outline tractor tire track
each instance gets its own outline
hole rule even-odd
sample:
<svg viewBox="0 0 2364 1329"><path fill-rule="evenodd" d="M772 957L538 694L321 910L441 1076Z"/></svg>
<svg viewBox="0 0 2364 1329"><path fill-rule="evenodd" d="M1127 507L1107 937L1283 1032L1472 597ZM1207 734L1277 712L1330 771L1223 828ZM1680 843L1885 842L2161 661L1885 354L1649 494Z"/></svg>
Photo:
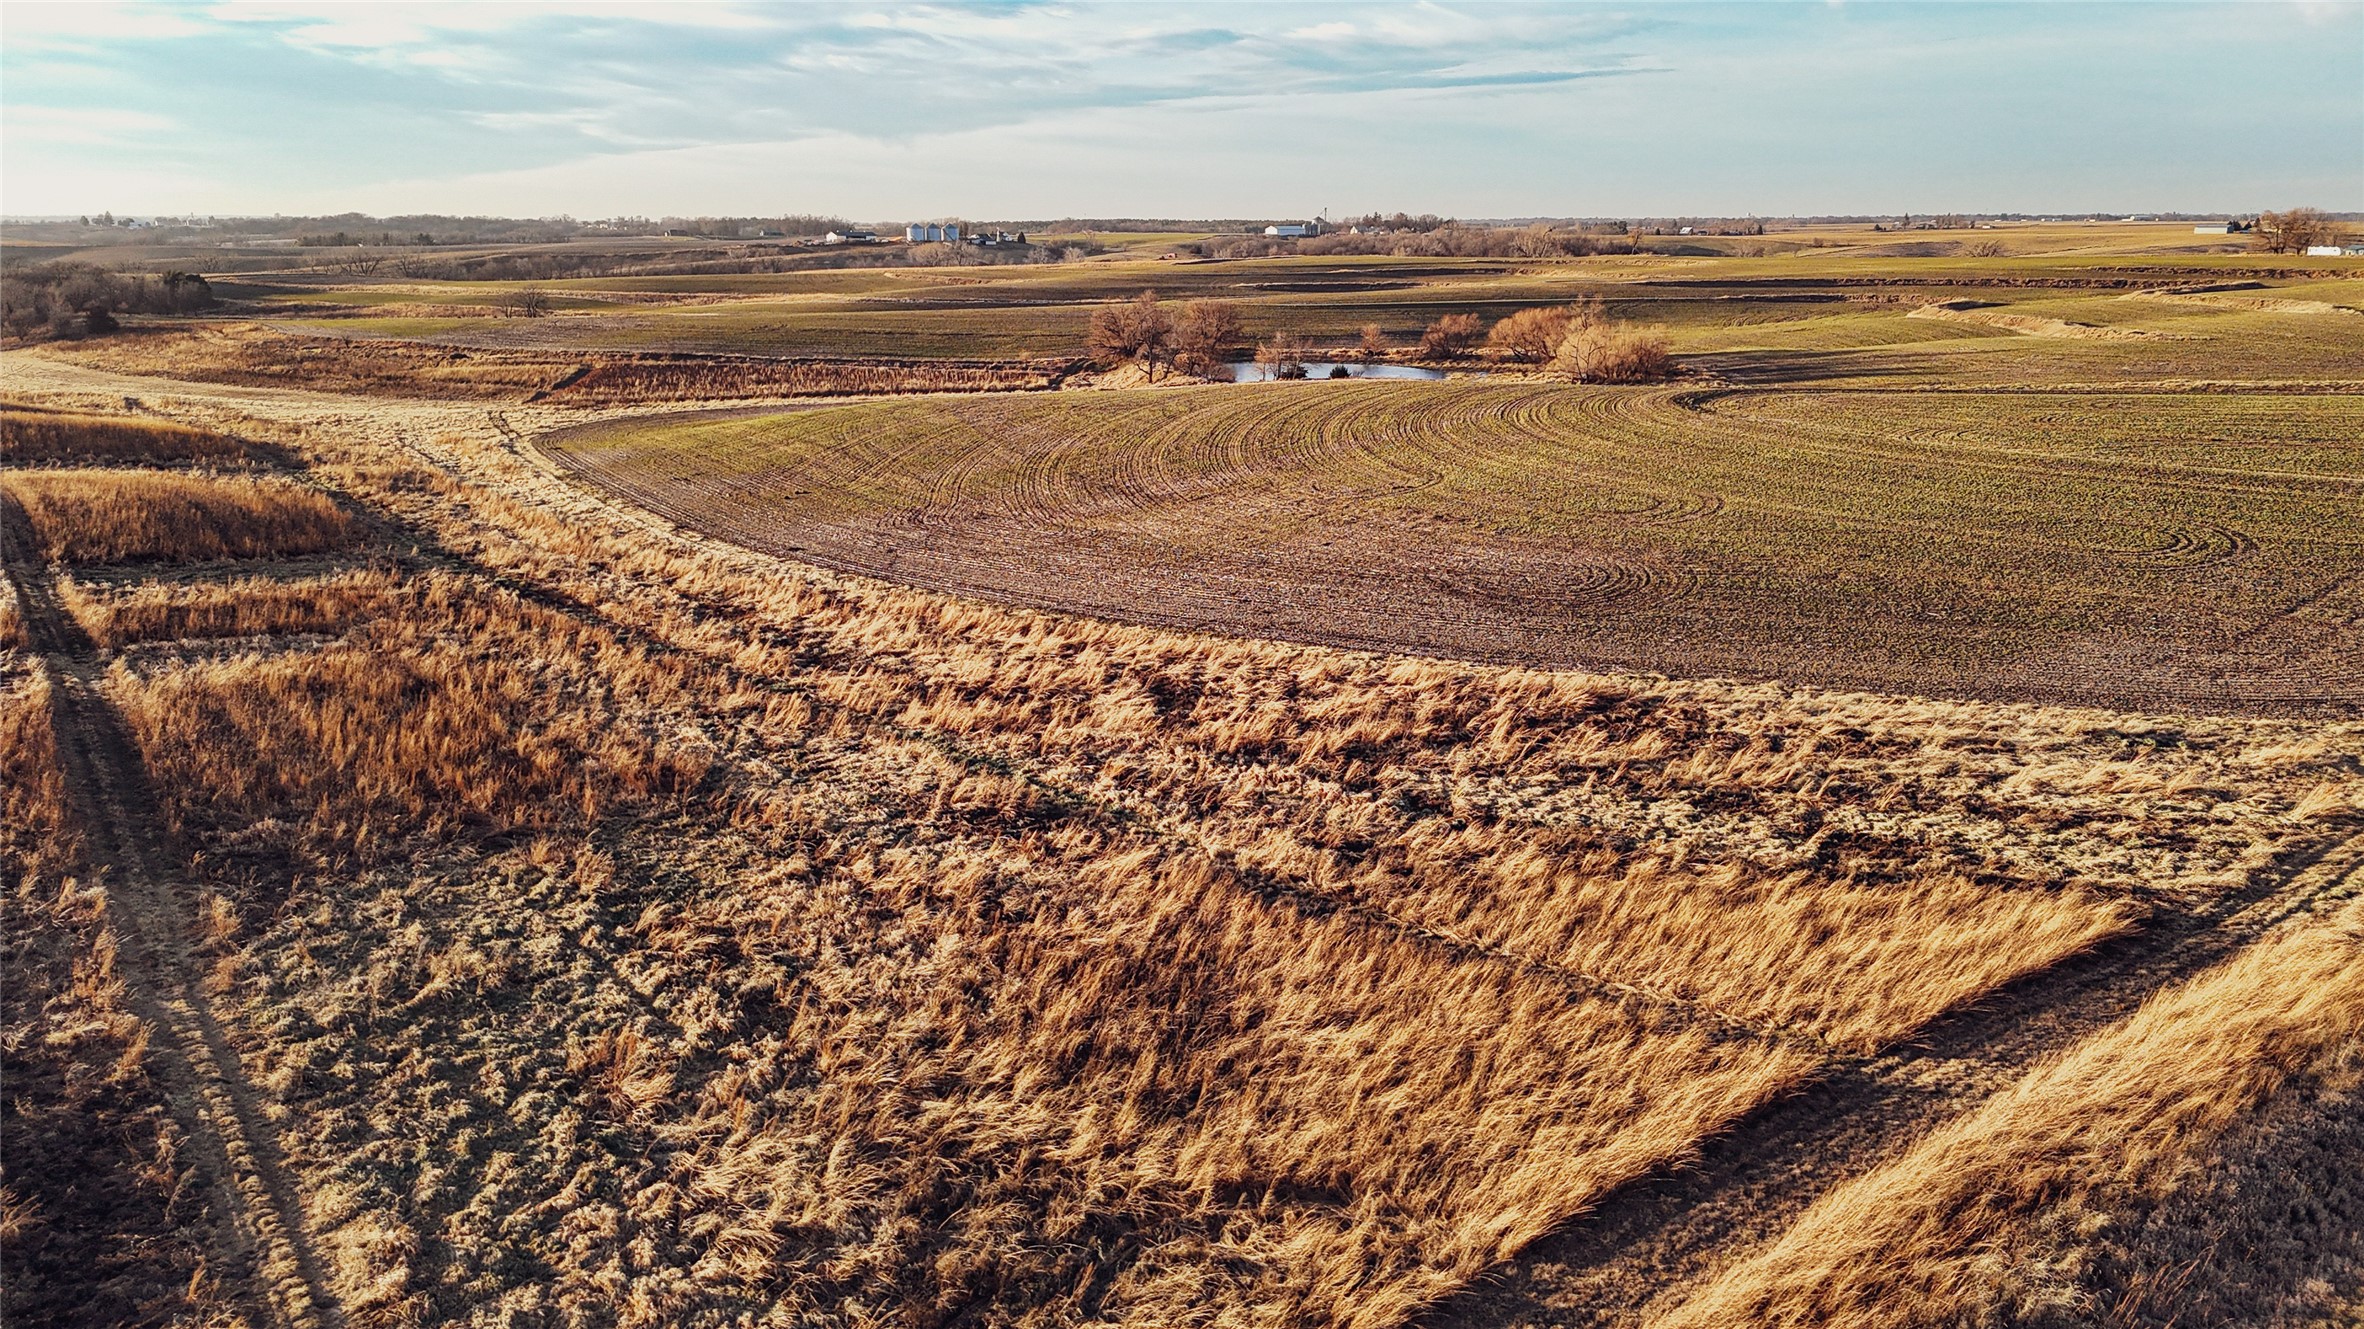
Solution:
<svg viewBox="0 0 2364 1329"><path fill-rule="evenodd" d="M84 830L92 861L110 867L109 896L122 908L109 912L122 935L127 985L134 1012L161 1037L152 1065L201 1172L233 1225L216 1254L223 1269L253 1268L277 1324L297 1329L343 1324L262 1103L268 1097L245 1079L240 1058L204 987L201 963L190 942L196 923L186 885L161 865L164 835L136 745L103 692L96 648L62 607L51 574L37 562L29 524L14 497L0 488L0 562L14 583L30 643L50 681L57 746L68 792Z"/></svg>

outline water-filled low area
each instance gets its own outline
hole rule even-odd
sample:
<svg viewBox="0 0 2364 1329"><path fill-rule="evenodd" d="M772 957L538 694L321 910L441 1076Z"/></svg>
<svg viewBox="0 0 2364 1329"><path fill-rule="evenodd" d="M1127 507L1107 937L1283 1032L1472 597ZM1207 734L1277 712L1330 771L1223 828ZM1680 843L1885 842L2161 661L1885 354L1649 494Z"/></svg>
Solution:
<svg viewBox="0 0 2364 1329"><path fill-rule="evenodd" d="M1302 364L1305 379L1358 378L1405 380L1436 380L1448 377L1444 371L1403 365L1374 363L1307 361ZM1271 366L1253 361L1231 363L1234 382L1242 383L1271 381L1274 377Z"/></svg>

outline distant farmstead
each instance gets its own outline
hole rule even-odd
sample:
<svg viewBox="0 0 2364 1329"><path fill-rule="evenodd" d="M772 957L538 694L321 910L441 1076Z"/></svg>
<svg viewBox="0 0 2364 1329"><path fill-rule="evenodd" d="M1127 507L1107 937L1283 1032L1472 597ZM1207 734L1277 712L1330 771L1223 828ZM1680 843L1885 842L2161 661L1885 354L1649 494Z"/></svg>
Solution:
<svg viewBox="0 0 2364 1329"><path fill-rule="evenodd" d="M829 231L823 237L826 244L868 243L875 242L877 238L875 231L858 229L851 229L844 231Z"/></svg>
<svg viewBox="0 0 2364 1329"><path fill-rule="evenodd" d="M1269 225L1264 230L1264 236L1275 238L1306 238L1322 234L1322 223L1318 221L1293 224Z"/></svg>

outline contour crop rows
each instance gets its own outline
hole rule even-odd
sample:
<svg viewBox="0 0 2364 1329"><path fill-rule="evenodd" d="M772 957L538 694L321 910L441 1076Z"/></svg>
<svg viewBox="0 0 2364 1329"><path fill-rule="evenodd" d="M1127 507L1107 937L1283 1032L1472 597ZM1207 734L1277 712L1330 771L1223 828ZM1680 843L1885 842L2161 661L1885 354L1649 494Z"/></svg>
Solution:
<svg viewBox="0 0 2364 1329"><path fill-rule="evenodd" d="M1592 389L1542 384L1358 383L879 403L758 418L588 426L544 441L559 462L677 522L752 547L912 584L1150 623L1548 666L1635 667L1990 697L2264 713L2355 714L2364 637L2363 400L2353 395L2183 393L2127 387L2076 392Z"/></svg>

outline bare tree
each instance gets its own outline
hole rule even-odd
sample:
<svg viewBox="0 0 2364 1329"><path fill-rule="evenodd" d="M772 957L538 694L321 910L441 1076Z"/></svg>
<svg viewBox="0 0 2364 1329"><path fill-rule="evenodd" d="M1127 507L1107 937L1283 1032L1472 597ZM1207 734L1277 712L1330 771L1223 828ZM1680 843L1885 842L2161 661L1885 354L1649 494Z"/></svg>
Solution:
<svg viewBox="0 0 2364 1329"><path fill-rule="evenodd" d="M543 316L549 312L551 302L548 293L540 287L526 286L508 292L501 299L502 306L521 317L534 318Z"/></svg>
<svg viewBox="0 0 2364 1329"><path fill-rule="evenodd" d="M1390 343L1381 325L1374 323L1362 325L1357 350L1358 358L1366 363L1384 360L1391 350Z"/></svg>
<svg viewBox="0 0 2364 1329"><path fill-rule="evenodd" d="M2273 252L2302 252L2309 247L2337 243L2340 234L2333 222L2318 208L2300 207L2281 212L2261 211L2253 232L2252 249Z"/></svg>
<svg viewBox="0 0 2364 1329"><path fill-rule="evenodd" d="M1110 368L1128 360L1138 360L1153 371L1172 358L1174 325L1159 304L1153 291L1146 290L1126 305L1103 306L1093 312L1085 341L1090 356Z"/></svg>
<svg viewBox="0 0 2364 1329"><path fill-rule="evenodd" d="M1186 304L1173 331L1174 365L1183 372L1202 377L1229 376L1224 366L1243 348L1246 341L1244 322L1236 305L1226 301L1200 300Z"/></svg>
<svg viewBox="0 0 2364 1329"><path fill-rule="evenodd" d="M1257 361L1270 379L1304 379L1308 375L1305 363L1309 353L1309 343L1297 333L1277 332L1257 349Z"/></svg>

